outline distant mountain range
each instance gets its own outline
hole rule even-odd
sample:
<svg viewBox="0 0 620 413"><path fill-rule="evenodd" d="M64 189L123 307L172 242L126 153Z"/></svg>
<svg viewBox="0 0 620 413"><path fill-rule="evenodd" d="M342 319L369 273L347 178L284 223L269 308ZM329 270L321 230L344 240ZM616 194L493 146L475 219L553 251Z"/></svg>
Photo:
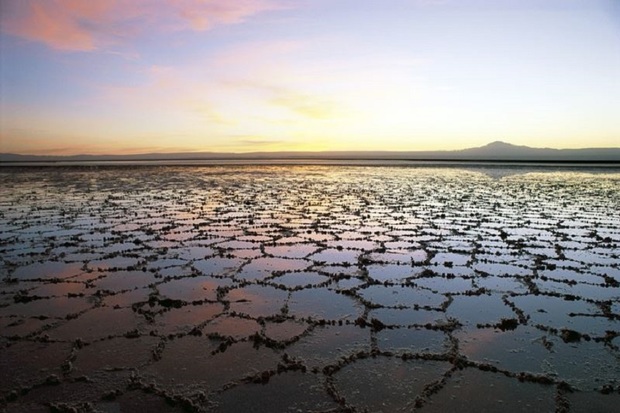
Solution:
<svg viewBox="0 0 620 413"><path fill-rule="evenodd" d="M488 161L563 162L620 162L620 148L551 149L512 145L501 141L496 141L481 147L448 151L367 151L277 152L229 153L207 152L165 153L151 153L127 155L79 155L67 156L27 155L0 153L0 163L31 162L77 162L100 161L206 160L256 160L279 159L312 159L359 160L363 159L382 160L416 160L439 161Z"/></svg>

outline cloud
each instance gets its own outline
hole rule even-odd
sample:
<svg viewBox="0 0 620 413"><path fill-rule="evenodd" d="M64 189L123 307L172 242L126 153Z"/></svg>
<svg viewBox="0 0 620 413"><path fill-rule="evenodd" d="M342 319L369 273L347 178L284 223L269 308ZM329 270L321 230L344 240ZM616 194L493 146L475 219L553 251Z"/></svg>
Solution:
<svg viewBox="0 0 620 413"><path fill-rule="evenodd" d="M316 120L334 118L342 114L342 109L331 96L314 93L308 93L293 86L286 85L286 82L278 82L274 80L256 79L247 80L222 81L221 84L225 86L230 90L236 90L244 93L248 93L252 91L258 92L260 96L260 101L276 107L283 108L305 118Z"/></svg>
<svg viewBox="0 0 620 413"><path fill-rule="evenodd" d="M177 107L183 102L190 102L194 105L195 101L200 102L205 85L192 79L186 79L184 71L168 66L152 65L141 70L144 82L134 85L106 85L98 87L101 98L107 103L111 103L143 111L149 111L154 109L169 110Z"/></svg>
<svg viewBox="0 0 620 413"><path fill-rule="evenodd" d="M205 0L201 1L191 0L169 0L169 4L173 10L175 10L182 19L189 23L192 29L200 31L209 29L216 25L241 23L247 18L264 11L279 8L274 2L266 0Z"/></svg>
<svg viewBox="0 0 620 413"><path fill-rule="evenodd" d="M143 80L140 84L130 85L105 85L98 88L98 100L108 106L117 108L122 107L126 113L140 113L164 119L176 117L194 125L194 121L205 127L213 128L217 126L224 126L231 127L237 124L238 120L224 109L218 106L216 99L223 89L217 85L217 81L196 76L195 70L201 70L193 68L153 65L141 70Z"/></svg>
<svg viewBox="0 0 620 413"><path fill-rule="evenodd" d="M108 2L97 1L81 2L53 0L47 1L8 1L2 5L2 30L7 33L33 41L41 42L53 48L64 50L76 50L87 51L96 49L96 40L94 34L95 29L101 22L102 17L106 14L105 8L109 6Z"/></svg>
<svg viewBox="0 0 620 413"><path fill-rule="evenodd" d="M262 71L265 68L276 68L281 67L292 54L302 51L307 46L306 42L299 40L257 40L234 45L219 52L217 56L210 64L224 71L228 72L232 69L239 71L256 73L258 65Z"/></svg>
<svg viewBox="0 0 620 413"><path fill-rule="evenodd" d="M304 140L299 140L292 137L287 137L275 138L260 134L259 135L247 134L225 134L221 136L226 140L218 147L222 148L219 150L238 152L273 151L305 150L312 149L312 147L308 148L308 143Z"/></svg>
<svg viewBox="0 0 620 413"><path fill-rule="evenodd" d="M230 138L235 139L235 143L243 146L250 147L256 146L259 147L279 145L287 142L283 140L271 139L266 138L261 136L262 137L250 136L235 136Z"/></svg>
<svg viewBox="0 0 620 413"><path fill-rule="evenodd" d="M72 0L2 0L1 24L3 32L32 41L42 43L56 50L71 51L93 51L112 44L117 44L130 37L146 31L157 30L164 32L183 30L205 31L220 25L238 24L259 13L282 8L275 0Z"/></svg>
<svg viewBox="0 0 620 413"><path fill-rule="evenodd" d="M292 91L280 90L270 101L270 103L290 110L304 117L317 120L322 119L327 119L335 116L335 103L306 94L298 93Z"/></svg>

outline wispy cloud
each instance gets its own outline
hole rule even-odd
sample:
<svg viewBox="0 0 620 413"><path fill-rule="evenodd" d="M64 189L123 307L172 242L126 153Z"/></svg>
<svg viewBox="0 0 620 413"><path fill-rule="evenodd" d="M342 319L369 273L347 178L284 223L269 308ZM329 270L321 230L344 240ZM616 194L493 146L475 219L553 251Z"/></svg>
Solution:
<svg viewBox="0 0 620 413"><path fill-rule="evenodd" d="M249 135L225 135L226 143L220 146L226 150L240 152L267 151L308 150L306 142L288 138L277 139L262 135Z"/></svg>
<svg viewBox="0 0 620 413"><path fill-rule="evenodd" d="M342 109L330 96L306 92L292 86L288 86L283 82L278 84L277 80L257 79L245 80L223 81L220 83L230 89L236 89L248 94L251 90L259 92L262 97L261 101L266 104L285 109L299 116L315 120L332 118L342 114Z"/></svg>
<svg viewBox="0 0 620 413"><path fill-rule="evenodd" d="M216 80L202 78L195 73L200 72L200 68L194 68L154 65L141 69L142 83L131 85L103 85L98 87L98 93L94 100L105 103L108 107L121 108L123 113L138 113L153 119L152 124L172 122L182 129L186 128L190 125L203 131L221 127L233 127L240 122L226 106L221 107L218 103L221 98L224 88L218 85Z"/></svg>
<svg viewBox="0 0 620 413"><path fill-rule="evenodd" d="M14 1L10 0L2 3L2 31L17 36L33 41L41 42L55 49L88 51L97 48L96 43L100 41L95 34L105 22L106 18L112 6L112 2L95 0L86 2L64 1L60 0L40 1L32 0Z"/></svg>
<svg viewBox="0 0 620 413"><path fill-rule="evenodd" d="M269 139L264 137L248 136L235 136L234 139L234 143L240 145L247 147L261 147L279 145L287 142L286 141L273 139Z"/></svg>
<svg viewBox="0 0 620 413"><path fill-rule="evenodd" d="M231 69L246 71L251 67L253 72L258 68L254 65L259 65L262 71L265 66L270 67L278 67L282 65L290 55L303 50L308 44L304 41L296 39L297 40L272 40L259 40L246 42L235 45L219 52L216 58L211 63L222 70L230 71Z"/></svg>
<svg viewBox="0 0 620 413"><path fill-rule="evenodd" d="M129 37L147 30L171 31L180 30L205 31L220 25L238 24L261 12L284 8L274 0L102 0L3 0L1 18L3 32L29 40L42 43L54 49L68 51L92 51L112 44L116 44Z"/></svg>
<svg viewBox="0 0 620 413"><path fill-rule="evenodd" d="M336 115L336 106L333 102L314 96L287 90L279 90L270 101L270 103L288 109L293 112L304 117L317 120L330 118Z"/></svg>
<svg viewBox="0 0 620 413"><path fill-rule="evenodd" d="M282 7L272 1L266 0L205 0L201 1L193 0L168 0L168 5L172 10L176 11L181 18L190 24L191 28L195 30L207 30L217 25L241 23L248 18L263 11L276 9Z"/></svg>

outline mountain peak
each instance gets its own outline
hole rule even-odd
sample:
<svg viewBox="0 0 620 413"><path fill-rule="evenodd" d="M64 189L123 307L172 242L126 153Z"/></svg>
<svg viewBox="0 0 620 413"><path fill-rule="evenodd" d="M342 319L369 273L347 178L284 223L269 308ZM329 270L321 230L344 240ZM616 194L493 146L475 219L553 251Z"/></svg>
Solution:
<svg viewBox="0 0 620 413"><path fill-rule="evenodd" d="M0 166L5 162L9 163L24 162L80 162L103 161L148 161L177 160L181 161L232 160L281 159L351 159L434 160L495 161L535 161L545 162L549 161L578 162L609 162L620 163L620 148L597 148L567 149L535 148L498 141L494 141L483 146L452 151L336 151L314 152L265 152L243 153L204 152L182 153L164 153L125 155L90 155L60 156L5 154L0 152Z"/></svg>
<svg viewBox="0 0 620 413"><path fill-rule="evenodd" d="M517 146L506 142L500 141L499 140L490 143L482 147L491 148L513 148Z"/></svg>

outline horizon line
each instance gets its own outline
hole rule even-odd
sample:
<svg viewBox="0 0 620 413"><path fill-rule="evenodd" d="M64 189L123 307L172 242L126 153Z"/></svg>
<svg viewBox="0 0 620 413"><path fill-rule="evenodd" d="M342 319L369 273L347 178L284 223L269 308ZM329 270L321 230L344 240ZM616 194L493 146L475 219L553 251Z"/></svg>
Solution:
<svg viewBox="0 0 620 413"><path fill-rule="evenodd" d="M259 156L266 155L271 156L286 155L290 154L303 156L308 155L327 155L356 154L360 155L371 154L403 154L458 153L476 150L487 149L497 146L514 150L549 151L554 151L559 152L563 151L612 150L620 150L620 146L565 148L541 147L535 147L513 144L502 141L494 141L482 146L470 147L459 149L442 149L410 150L349 150L345 149L333 150L293 150L257 151L213 151L205 150L157 151L126 153L109 153L111 152L97 153L55 154L37 154L10 152L0 152L0 157L7 156L34 157L65 158L88 157L125 157L148 156L178 156L182 155L193 156L197 156L202 154L206 156L239 156L243 157L255 155ZM436 157L431 160L437 160Z"/></svg>

